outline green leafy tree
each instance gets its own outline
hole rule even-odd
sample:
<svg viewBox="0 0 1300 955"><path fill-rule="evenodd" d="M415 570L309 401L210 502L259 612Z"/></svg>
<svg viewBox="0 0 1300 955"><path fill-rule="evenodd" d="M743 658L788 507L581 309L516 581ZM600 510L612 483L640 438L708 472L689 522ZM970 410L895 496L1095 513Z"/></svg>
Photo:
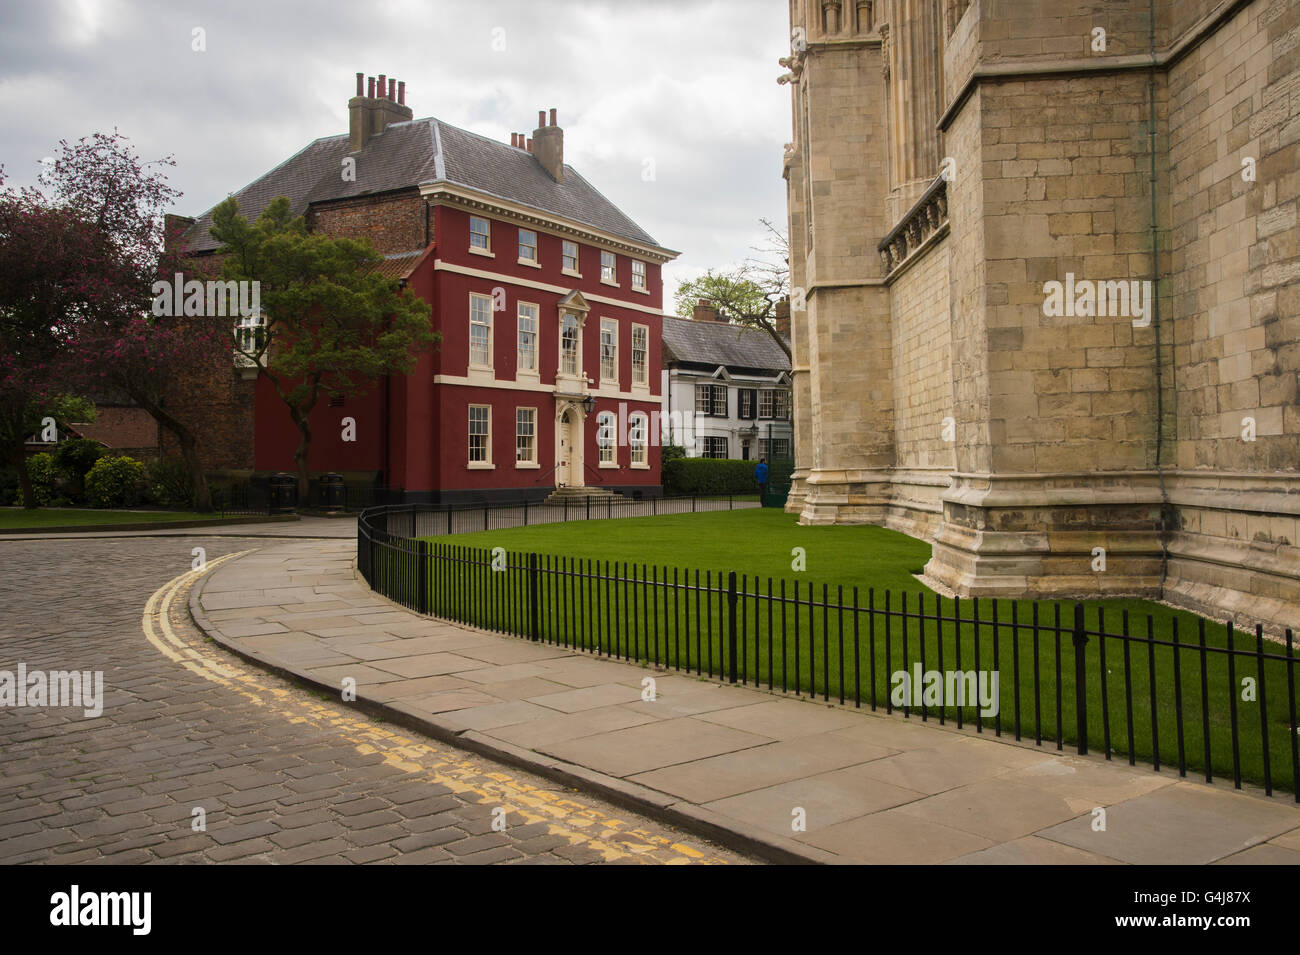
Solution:
<svg viewBox="0 0 1300 955"><path fill-rule="evenodd" d="M115 131L64 142L40 181L44 190L0 191L0 436L7 459L21 454L21 437L15 438L29 414L58 393L96 394L108 386L127 395L176 437L194 479L197 507L210 509L210 497L197 453L196 420L182 420L166 407L165 391L195 368L219 360L228 344L229 330L181 316L151 315L151 286L160 276L170 280L181 264L164 241L164 210L181 195L168 185L162 169L175 163L169 158L147 162L135 154L127 139Z"/></svg>
<svg viewBox="0 0 1300 955"><path fill-rule="evenodd" d="M382 258L368 242L309 233L302 218L291 216L287 197L273 200L253 224L238 214L237 201L230 197L213 211L211 234L223 244L225 280L260 282L261 331L251 339L235 332L235 349L271 383L301 436L295 455L300 499L305 498L308 482L307 460L312 437L310 415L322 398L359 392L368 383L386 374L412 372L419 352L441 339L431 328L429 305L398 283L373 271Z"/></svg>
<svg viewBox="0 0 1300 955"><path fill-rule="evenodd" d="M754 249L764 257L747 259L741 266L728 270L707 270L704 275L679 284L674 296L676 312L681 317L690 318L699 299L708 300L717 310L720 317L733 324L760 329L766 332L788 357L792 358L791 346L776 329L775 314L777 303L789 299L788 241L781 231L765 219L760 220L769 233L769 245Z"/></svg>
<svg viewBox="0 0 1300 955"><path fill-rule="evenodd" d="M4 449L4 457L18 475L23 505L32 510L42 504L42 495L34 493L25 446L27 437L40 434L44 430L47 418L54 421L57 434L64 434L67 422L93 422L96 414L94 406L89 400L76 396L39 392L27 398L20 394L0 395L0 448Z"/></svg>

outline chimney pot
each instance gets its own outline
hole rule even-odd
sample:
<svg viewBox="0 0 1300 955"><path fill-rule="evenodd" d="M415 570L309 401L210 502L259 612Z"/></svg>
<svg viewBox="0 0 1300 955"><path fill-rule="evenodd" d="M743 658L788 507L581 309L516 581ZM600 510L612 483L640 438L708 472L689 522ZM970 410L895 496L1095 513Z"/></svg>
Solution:
<svg viewBox="0 0 1300 955"><path fill-rule="evenodd" d="M714 305L708 299L699 299L697 305L693 308L692 320L699 322L717 322L721 320Z"/></svg>
<svg viewBox="0 0 1300 955"><path fill-rule="evenodd" d="M359 97L363 95L364 91L364 74L359 71L356 75L356 95Z"/></svg>
<svg viewBox="0 0 1300 955"><path fill-rule="evenodd" d="M528 138L527 141L527 147L526 147L529 152L533 152L533 142L534 142L532 138Z"/></svg>
<svg viewBox="0 0 1300 955"><path fill-rule="evenodd" d="M511 133L511 137L510 142L512 147L515 147L517 144L517 133Z"/></svg>
<svg viewBox="0 0 1300 955"><path fill-rule="evenodd" d="M546 119L544 110L539 110L538 117L538 127L541 128L546 126Z"/></svg>
<svg viewBox="0 0 1300 955"><path fill-rule="evenodd" d="M349 104L349 135L350 151L354 153L364 148L373 138L382 134L389 125L409 121L414 117L411 110L405 103L405 83L388 78L386 74L380 74L377 82L374 76L368 77L368 98L358 97ZM363 74L357 74L359 92Z"/></svg>
<svg viewBox="0 0 1300 955"><path fill-rule="evenodd" d="M549 126L557 126L557 112L556 108L551 108L549 118Z"/></svg>

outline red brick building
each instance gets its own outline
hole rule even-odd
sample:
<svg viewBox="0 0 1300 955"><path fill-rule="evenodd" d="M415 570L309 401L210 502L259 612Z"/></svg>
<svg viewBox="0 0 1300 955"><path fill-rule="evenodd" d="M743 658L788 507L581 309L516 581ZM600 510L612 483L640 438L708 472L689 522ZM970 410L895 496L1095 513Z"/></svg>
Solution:
<svg viewBox="0 0 1300 955"><path fill-rule="evenodd" d="M658 493L662 264L674 257L563 161L563 134L554 112L540 114L531 138L515 133L510 144L494 141L434 119L413 120L402 85L381 76L365 90L357 73L357 95L349 101L350 133L318 140L235 194L241 214L251 221L276 197L284 194L313 231L370 240L386 259L381 268L428 302L442 342L420 358L413 374L390 376L363 391L319 405L312 416L311 471L373 472L383 484L404 490L407 500L444 501L542 498L559 486ZM217 467L232 467L241 425L253 435L251 467L260 472L292 469L297 432L269 384L245 368L229 388L195 389L230 434L205 440L205 456ZM196 220L183 239L188 253L201 256L216 252L208 213Z"/></svg>

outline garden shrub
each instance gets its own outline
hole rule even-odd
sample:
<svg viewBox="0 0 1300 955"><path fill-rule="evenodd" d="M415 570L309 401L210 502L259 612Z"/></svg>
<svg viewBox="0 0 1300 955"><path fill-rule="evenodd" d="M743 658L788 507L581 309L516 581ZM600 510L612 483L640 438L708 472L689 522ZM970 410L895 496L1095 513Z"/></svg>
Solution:
<svg viewBox="0 0 1300 955"><path fill-rule="evenodd" d="M85 477L87 501L94 507L115 507L137 503L141 498L146 486L145 466L133 458L123 456L100 458Z"/></svg>
<svg viewBox="0 0 1300 955"><path fill-rule="evenodd" d="M759 489L754 477L756 461L696 458L679 458L661 462L662 484L666 495L747 494L756 494Z"/></svg>
<svg viewBox="0 0 1300 955"><path fill-rule="evenodd" d="M42 507L54 504L59 499L55 481L56 477L56 469L53 455L42 452L27 458L27 467L37 505ZM20 486L16 494L16 501L21 506L26 505Z"/></svg>
<svg viewBox="0 0 1300 955"><path fill-rule="evenodd" d="M194 496L193 477L184 460L178 456L167 456L151 462L148 466L148 481L151 499L154 503L169 507L190 508L194 507Z"/></svg>
<svg viewBox="0 0 1300 955"><path fill-rule="evenodd" d="M65 475L79 482L90 470L99 459L108 453L106 448L98 442L87 439L74 439L59 443L54 453L54 461L57 469Z"/></svg>

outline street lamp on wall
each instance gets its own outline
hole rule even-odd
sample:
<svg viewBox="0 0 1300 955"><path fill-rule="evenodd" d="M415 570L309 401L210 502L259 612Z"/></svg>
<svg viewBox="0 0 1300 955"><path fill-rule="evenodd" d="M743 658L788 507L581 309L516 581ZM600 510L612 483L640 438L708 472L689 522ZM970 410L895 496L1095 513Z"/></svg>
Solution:
<svg viewBox="0 0 1300 955"><path fill-rule="evenodd" d="M587 395L581 402L582 407L586 416L590 416L594 409L595 402L594 397Z"/></svg>

